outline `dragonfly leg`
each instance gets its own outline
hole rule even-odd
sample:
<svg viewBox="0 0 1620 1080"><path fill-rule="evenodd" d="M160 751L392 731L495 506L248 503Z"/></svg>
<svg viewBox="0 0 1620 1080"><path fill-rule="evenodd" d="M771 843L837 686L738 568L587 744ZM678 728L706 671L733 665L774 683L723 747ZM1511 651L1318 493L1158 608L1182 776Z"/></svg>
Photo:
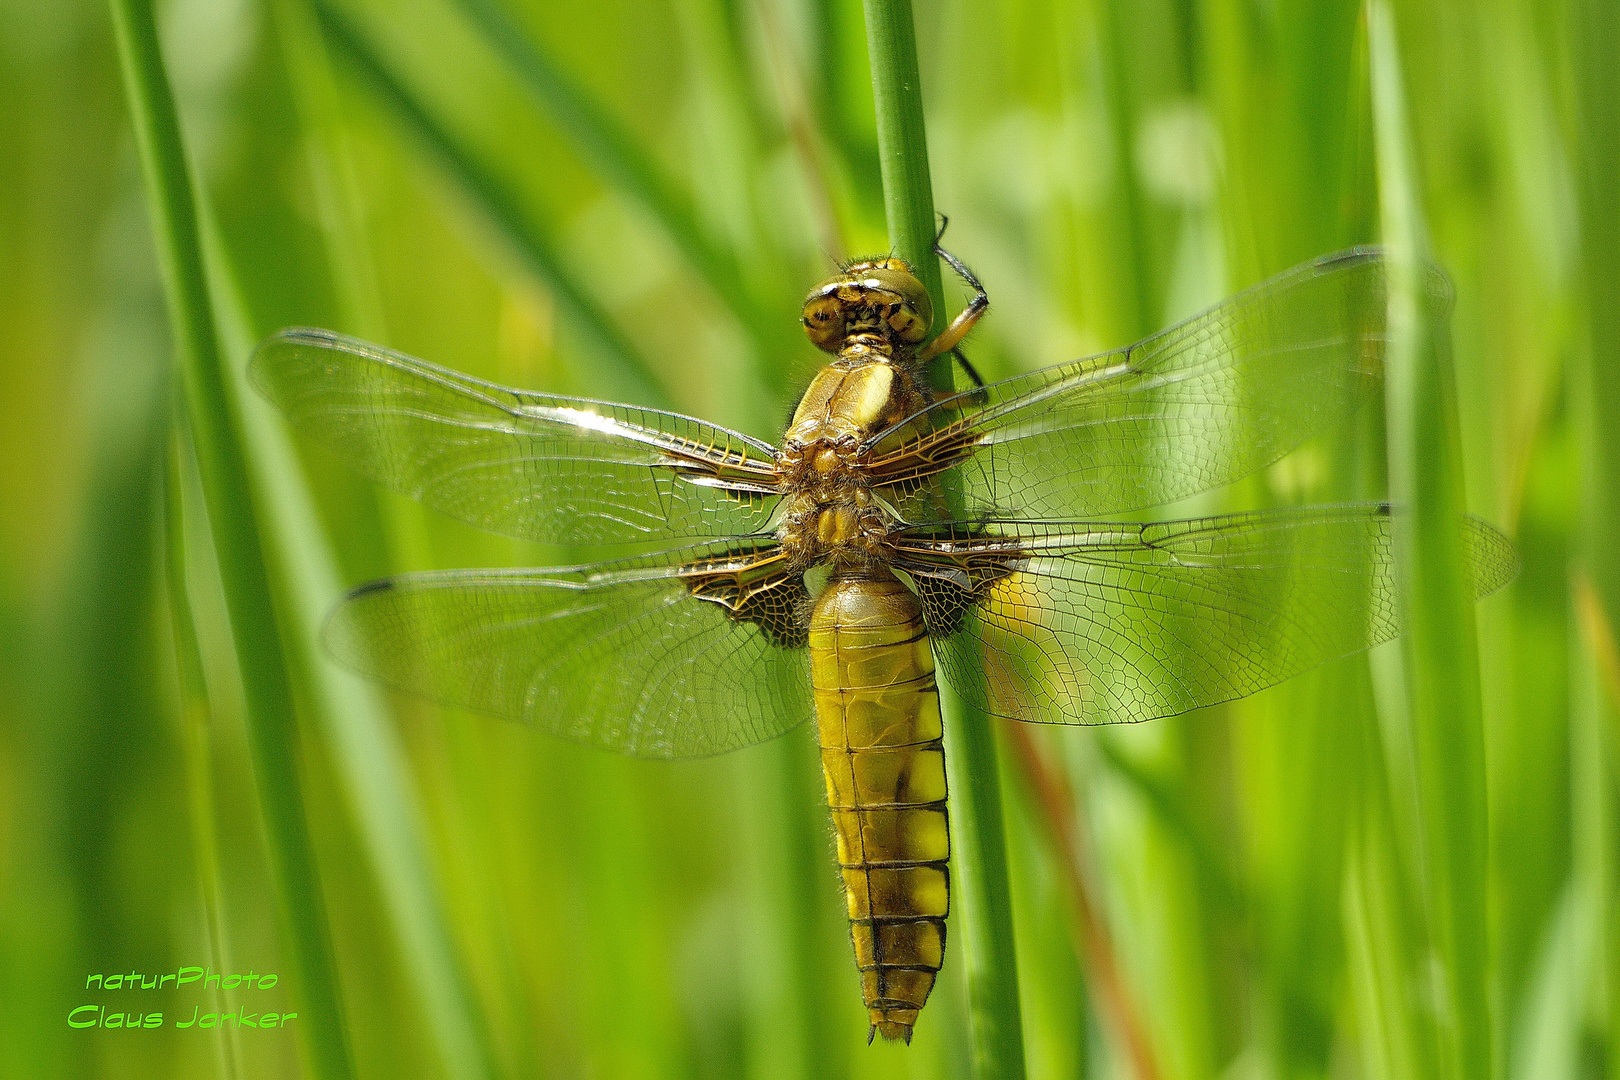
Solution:
<svg viewBox="0 0 1620 1080"><path fill-rule="evenodd" d="M976 292L969 304L947 327L920 351L917 358L919 362L925 363L945 353L954 353L978 386L984 385L977 374L956 350L969 331L988 308L989 298L982 284L962 261L940 246L936 238L935 253Z"/></svg>
<svg viewBox="0 0 1620 1080"><path fill-rule="evenodd" d="M972 382L976 389L982 390L985 384L981 376L959 347L951 350L951 354Z"/></svg>

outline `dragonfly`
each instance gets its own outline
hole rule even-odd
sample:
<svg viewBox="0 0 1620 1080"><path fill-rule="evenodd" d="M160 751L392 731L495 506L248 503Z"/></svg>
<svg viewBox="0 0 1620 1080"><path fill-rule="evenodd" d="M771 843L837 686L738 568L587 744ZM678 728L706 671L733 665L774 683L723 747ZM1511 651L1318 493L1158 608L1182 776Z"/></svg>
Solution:
<svg viewBox="0 0 1620 1080"><path fill-rule="evenodd" d="M984 385L960 351L962 340L989 307L985 289L959 259L935 249L973 291L972 301L937 335L929 295L908 263L893 257L854 261L810 291L800 318L811 342L832 356L806 389L778 446L675 412L507 388L323 329L287 328L261 344L250 378L300 431L376 482L487 531L560 545L636 545L614 561L544 569L466 569L397 575L356 587L327 620L325 642L336 658L380 682L439 702L526 723L557 737L640 758L680 759L720 754L776 737L814 717L837 857L870 1032L908 1042L945 957L950 845L939 675L981 714L1073 726L1147 721L1242 697L1399 634L1391 507L1380 503L1285 508L1164 521L1145 512L1248 477L1338 425L1380 390L1385 339L1385 265L1378 249L1353 249L1295 268L1129 347ZM1463 521L1465 567L1477 598L1517 572L1512 544L1488 523ZM928 366L954 358L975 384L962 392L938 392L927 379Z"/></svg>

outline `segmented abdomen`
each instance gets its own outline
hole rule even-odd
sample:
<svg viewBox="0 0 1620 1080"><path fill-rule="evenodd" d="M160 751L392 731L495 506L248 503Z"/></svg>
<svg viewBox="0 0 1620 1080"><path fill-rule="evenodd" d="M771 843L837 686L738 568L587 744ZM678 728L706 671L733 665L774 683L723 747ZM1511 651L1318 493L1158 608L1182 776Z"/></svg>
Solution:
<svg viewBox="0 0 1620 1080"><path fill-rule="evenodd" d="M823 766L864 999L875 1032L907 1040L942 963L948 898L946 788L940 712L933 660L917 598L890 574L881 570L871 574L836 574L814 606L808 641Z"/></svg>

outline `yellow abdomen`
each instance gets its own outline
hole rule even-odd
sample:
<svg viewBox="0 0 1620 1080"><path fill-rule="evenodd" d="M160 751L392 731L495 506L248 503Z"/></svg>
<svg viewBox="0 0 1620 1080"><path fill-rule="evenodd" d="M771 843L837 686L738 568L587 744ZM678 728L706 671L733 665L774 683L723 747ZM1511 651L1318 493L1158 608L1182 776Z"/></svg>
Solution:
<svg viewBox="0 0 1620 1080"><path fill-rule="evenodd" d="M815 604L808 636L821 754L863 994L874 1030L889 1038L907 1040L942 963L948 905L948 833L942 728L933 659L917 598L886 570L860 574L835 574Z"/></svg>

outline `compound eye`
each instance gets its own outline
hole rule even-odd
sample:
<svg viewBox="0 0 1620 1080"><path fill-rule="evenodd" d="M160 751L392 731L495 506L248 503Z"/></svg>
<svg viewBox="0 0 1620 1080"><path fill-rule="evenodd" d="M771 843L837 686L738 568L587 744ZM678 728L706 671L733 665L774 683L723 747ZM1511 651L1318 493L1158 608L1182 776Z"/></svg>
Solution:
<svg viewBox="0 0 1620 1080"><path fill-rule="evenodd" d="M929 296L919 280L898 260L888 260L899 264L899 268L879 267L869 272L869 279L900 302L882 314L895 338L910 344L917 344L927 336L932 324L932 309Z"/></svg>
<svg viewBox="0 0 1620 1080"><path fill-rule="evenodd" d="M837 352L844 338L844 316L842 304L833 296L812 297L805 305L801 319L808 337L817 347L829 352Z"/></svg>

